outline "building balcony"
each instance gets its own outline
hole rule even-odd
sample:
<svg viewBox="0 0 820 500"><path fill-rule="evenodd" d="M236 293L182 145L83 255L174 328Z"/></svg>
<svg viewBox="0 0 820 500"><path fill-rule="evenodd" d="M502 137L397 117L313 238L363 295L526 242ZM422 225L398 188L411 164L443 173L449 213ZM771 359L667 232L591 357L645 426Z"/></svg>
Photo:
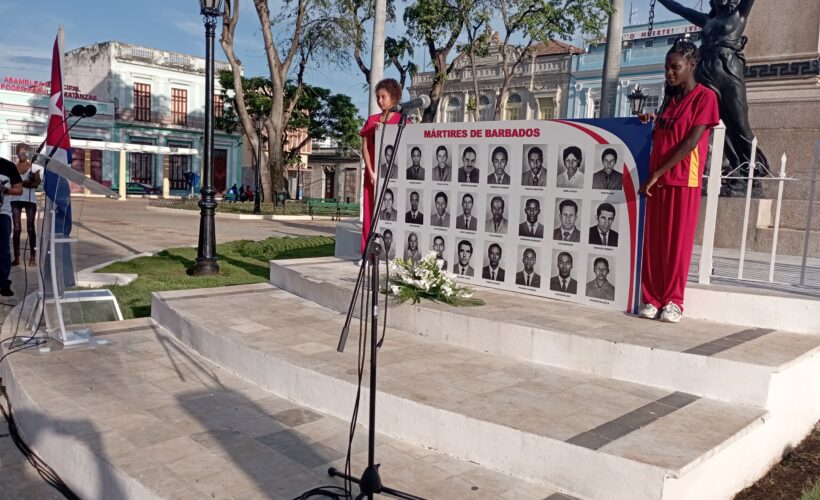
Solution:
<svg viewBox="0 0 820 500"><path fill-rule="evenodd" d="M664 64L666 55L669 47L665 46L658 47L634 49L624 49L622 52L621 63L621 67L635 67L653 65L657 65L662 68ZM605 53L595 53L593 54L585 54L575 57L574 66L574 72L587 71L602 71Z"/></svg>
<svg viewBox="0 0 820 500"><path fill-rule="evenodd" d="M151 110L149 114L149 119L137 119L137 111L133 108L117 108L115 118L118 121L132 122L136 124L140 123L171 128L204 130L204 117L195 117L189 114L183 120L169 112L162 112Z"/></svg>

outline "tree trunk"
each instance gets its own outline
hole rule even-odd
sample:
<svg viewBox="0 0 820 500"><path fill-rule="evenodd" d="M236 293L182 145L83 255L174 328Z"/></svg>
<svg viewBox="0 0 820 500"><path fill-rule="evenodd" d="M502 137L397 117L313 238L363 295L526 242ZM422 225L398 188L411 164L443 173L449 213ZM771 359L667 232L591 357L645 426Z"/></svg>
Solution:
<svg viewBox="0 0 820 500"><path fill-rule="evenodd" d="M470 61L473 84L474 98L475 107L472 111L473 115L473 121L476 122L480 121L480 96L478 86L478 78L476 73L476 69L474 53L475 47L471 46L469 57ZM470 43L474 45L474 41Z"/></svg>
<svg viewBox="0 0 820 500"><path fill-rule="evenodd" d="M618 79L619 79L623 30L624 0L612 0L612 12L609 17L607 37L607 44L603 68L600 101L600 117L614 117L616 113Z"/></svg>
<svg viewBox="0 0 820 500"><path fill-rule="evenodd" d="M434 123L436 120L437 113L444 89L444 78L436 78L434 81L430 91L430 106L424 110L422 118L422 123Z"/></svg>
<svg viewBox="0 0 820 500"><path fill-rule="evenodd" d="M375 86L382 80L384 73L384 49L385 35L386 13L386 0L375 0L375 7L373 31L371 51L371 62L369 78L370 90L369 115L371 115L381 112L376 100Z"/></svg>
<svg viewBox="0 0 820 500"><path fill-rule="evenodd" d="M443 94L446 78L448 74L448 66L446 62L447 52L435 52L432 50L430 51L431 59L434 63L435 75L429 95L431 103L429 107L423 112L422 122L427 123L431 123L435 122L441 99Z"/></svg>

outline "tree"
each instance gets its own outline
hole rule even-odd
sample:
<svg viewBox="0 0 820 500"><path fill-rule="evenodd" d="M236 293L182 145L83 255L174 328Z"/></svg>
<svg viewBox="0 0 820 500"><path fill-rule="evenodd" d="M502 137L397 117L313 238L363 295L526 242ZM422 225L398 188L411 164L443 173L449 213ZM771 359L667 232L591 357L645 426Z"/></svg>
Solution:
<svg viewBox="0 0 820 500"><path fill-rule="evenodd" d="M281 10L278 15L272 16L267 0L253 0L259 22L270 75L267 90L269 94L270 108L266 110L265 127L269 138L283 138L288 125L304 90L304 74L309 62L316 59L339 62L347 42L344 31L340 29L337 18L332 15L330 0L289 0L281 3ZM225 0L223 15L223 28L220 42L232 69L235 113L255 151L260 139L256 134L249 105L245 98L245 88L241 76L241 63L234 50L235 33L239 18L239 0ZM268 168L261 169L262 188L266 199L273 200L273 189L281 190L284 186L284 168L286 159L283 149L283 140L269 140L268 145ZM276 40L273 34L273 27L277 27Z"/></svg>
<svg viewBox="0 0 820 500"><path fill-rule="evenodd" d="M473 116L473 121L479 121L479 101L478 78L476 70L475 58L487 56L489 52L489 41L492 35L490 26L491 12L488 0L459 0L459 11L464 23L468 41L467 43L458 47L459 54L466 54L469 60L473 85L473 96L467 104L467 109Z"/></svg>
<svg viewBox="0 0 820 500"><path fill-rule="evenodd" d="M330 90L303 83L299 89L294 83L289 81L286 85L285 94L286 107L293 110L278 142L284 146L287 131L306 129L308 137L289 151L283 151L283 164L293 163L299 156L299 152L309 141L330 138L338 142L340 148L360 149L360 139L358 131L362 123L355 106L349 96L341 94L333 94ZM271 81L263 77L241 78L243 97L250 116L267 116L272 106ZM235 78L231 71L221 71L219 76L225 107L222 117L217 120L217 126L230 133L237 129L241 121L237 111L236 101L239 95L234 86ZM248 130L243 127L243 131L248 135ZM295 97L295 105L291 105Z"/></svg>
<svg viewBox="0 0 820 500"><path fill-rule="evenodd" d="M398 70L400 77L399 82L402 88L405 88L406 80L407 76L413 77L417 73L418 69L416 64L411 61L414 55L413 42L406 37L395 39L388 36L385 40L385 57L386 63L390 63ZM405 63L400 62L404 59L408 61Z"/></svg>
<svg viewBox="0 0 820 500"><path fill-rule="evenodd" d="M490 0L493 9L500 12L503 24L504 35L500 42L501 67L503 74L502 84L496 100L494 119L499 119L502 103L511 79L522 62L532 55L532 48L539 43L550 43L554 37L567 40L573 35L579 33L585 35L599 35L611 10L610 0ZM513 40L524 40L513 45Z"/></svg>
<svg viewBox="0 0 820 500"><path fill-rule="evenodd" d="M375 13L375 0L340 0L337 6L339 14L338 24L345 32L350 44L353 48L353 56L358 67L365 77L368 84L370 83L370 68L366 63L364 58L369 46L369 41L366 36L367 27L373 21ZM395 9L393 0L387 0L386 5L386 20L392 23L395 19Z"/></svg>
<svg viewBox="0 0 820 500"><path fill-rule="evenodd" d="M434 68L434 77L429 95L431 102L430 106L423 112L422 122L434 122L447 78L454 68L455 60L447 62L451 51L455 45L464 27L464 17L460 10L459 0L418 0L405 9L404 20L407 31L412 39L427 49Z"/></svg>

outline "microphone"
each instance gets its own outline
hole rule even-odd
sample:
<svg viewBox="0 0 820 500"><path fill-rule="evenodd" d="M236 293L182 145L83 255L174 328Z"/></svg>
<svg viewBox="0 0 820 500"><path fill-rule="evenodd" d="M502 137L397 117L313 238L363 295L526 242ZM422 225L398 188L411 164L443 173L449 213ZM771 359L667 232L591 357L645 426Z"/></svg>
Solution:
<svg viewBox="0 0 820 500"><path fill-rule="evenodd" d="M397 104L390 109L390 111L395 112L407 112L416 109L423 110L427 108L431 103L430 99L427 95L423 94L420 96L405 102Z"/></svg>
<svg viewBox="0 0 820 500"><path fill-rule="evenodd" d="M64 118L60 123L60 128L67 121L69 117L78 117L78 120L74 124L69 127L69 131L83 118L96 116L97 108L92 104L86 105L77 104L72 107L67 117ZM38 146L33 154L34 157L43 150L47 139L44 139L42 143ZM61 143L63 137L69 132L67 130L60 139ZM48 136L48 130L45 135Z"/></svg>
<svg viewBox="0 0 820 500"><path fill-rule="evenodd" d="M77 117L92 117L96 115L97 110L95 106L90 104L85 106L78 104L71 108L70 115Z"/></svg>

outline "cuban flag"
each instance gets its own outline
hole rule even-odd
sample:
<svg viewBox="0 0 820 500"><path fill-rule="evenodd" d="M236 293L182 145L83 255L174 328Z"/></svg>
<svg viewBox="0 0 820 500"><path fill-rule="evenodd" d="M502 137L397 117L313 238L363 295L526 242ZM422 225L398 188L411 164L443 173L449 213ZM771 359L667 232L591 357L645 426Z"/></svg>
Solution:
<svg viewBox="0 0 820 500"><path fill-rule="evenodd" d="M61 59L62 61L62 50L59 34L54 42L51 78L51 91L49 107L49 117L46 138L46 154L70 167L72 159L70 141L65 111ZM69 182L46 167L44 178L44 191L48 199L52 203L55 210L54 227L55 234L66 236L70 234L72 227L70 188Z"/></svg>

